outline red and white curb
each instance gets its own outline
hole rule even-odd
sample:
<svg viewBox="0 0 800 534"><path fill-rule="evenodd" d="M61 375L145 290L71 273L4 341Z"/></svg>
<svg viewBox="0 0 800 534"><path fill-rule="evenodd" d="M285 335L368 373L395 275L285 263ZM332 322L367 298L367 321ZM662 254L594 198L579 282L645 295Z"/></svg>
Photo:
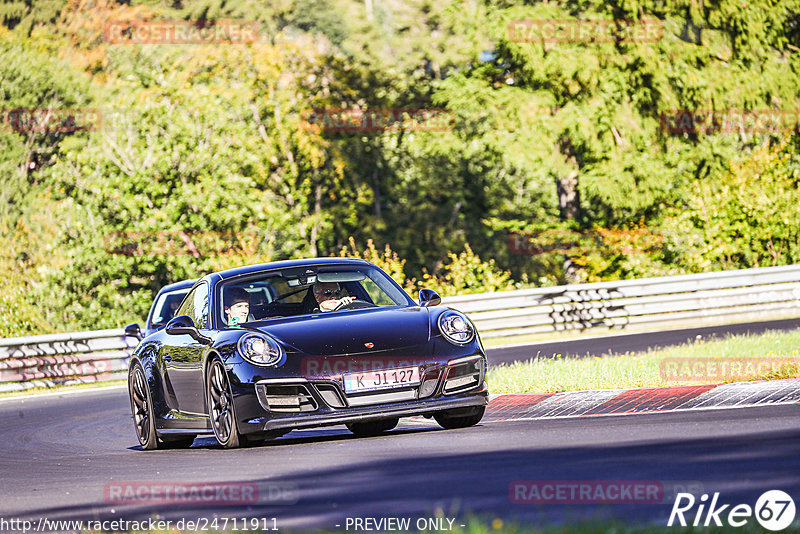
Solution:
<svg viewBox="0 0 800 534"><path fill-rule="evenodd" d="M731 383L727 384L654 388L602 390L536 394L507 394L491 396L483 422L492 422L522 420L664 412L720 408L746 407L779 404L791 404L800 403L800 379L784 379L767 381Z"/></svg>

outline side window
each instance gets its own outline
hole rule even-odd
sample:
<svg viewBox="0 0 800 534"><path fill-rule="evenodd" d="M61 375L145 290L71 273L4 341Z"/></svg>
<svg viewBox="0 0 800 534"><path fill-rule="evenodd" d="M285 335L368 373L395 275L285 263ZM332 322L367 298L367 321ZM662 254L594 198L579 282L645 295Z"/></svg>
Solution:
<svg viewBox="0 0 800 534"><path fill-rule="evenodd" d="M199 329L204 329L208 328L209 311L208 292L208 287L206 283L203 283L195 289L193 297L193 310L194 314L190 315L193 319L195 326Z"/></svg>
<svg viewBox="0 0 800 534"><path fill-rule="evenodd" d="M150 328L163 326L174 317L177 309L186 294L189 290L179 290L174 292L162 294L159 298L154 307Z"/></svg>
<svg viewBox="0 0 800 534"><path fill-rule="evenodd" d="M175 317L182 315L187 315L195 321L195 313L194 308L195 300L195 296L197 293L205 284L202 285L191 291L188 296L184 299L183 303L175 313Z"/></svg>
<svg viewBox="0 0 800 534"><path fill-rule="evenodd" d="M366 291L373 303L379 306L393 306L397 304L370 278L365 278L361 283L362 286Z"/></svg>

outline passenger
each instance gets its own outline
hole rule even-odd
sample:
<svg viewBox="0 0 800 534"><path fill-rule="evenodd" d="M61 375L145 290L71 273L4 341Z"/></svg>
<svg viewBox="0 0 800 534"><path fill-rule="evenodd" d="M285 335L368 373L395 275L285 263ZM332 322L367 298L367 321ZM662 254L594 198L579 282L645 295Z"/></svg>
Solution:
<svg viewBox="0 0 800 534"><path fill-rule="evenodd" d="M224 299L224 311L227 317L227 325L234 326L248 321L250 306L250 294L244 289L239 287L225 288Z"/></svg>

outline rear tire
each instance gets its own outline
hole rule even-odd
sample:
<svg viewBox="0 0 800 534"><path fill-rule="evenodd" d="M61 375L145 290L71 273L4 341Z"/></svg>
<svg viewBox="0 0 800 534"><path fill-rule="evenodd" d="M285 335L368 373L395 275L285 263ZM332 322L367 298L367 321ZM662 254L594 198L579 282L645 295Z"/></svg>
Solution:
<svg viewBox="0 0 800 534"><path fill-rule="evenodd" d="M128 378L129 395L133 420L138 440L143 449L150 450L159 448L159 441L156 434L152 399L148 383L142 365L137 361L130 367Z"/></svg>
<svg viewBox="0 0 800 534"><path fill-rule="evenodd" d="M434 418L440 426L446 429L452 429L463 428L473 426L479 423L484 415L485 411L485 406L479 406L474 408L448 410L434 414Z"/></svg>
<svg viewBox="0 0 800 534"><path fill-rule="evenodd" d="M396 427L399 421L399 418L391 418L389 419L385 419L360 423L347 423L346 426L353 434L359 437L367 437L376 436L381 434Z"/></svg>
<svg viewBox="0 0 800 534"><path fill-rule="evenodd" d="M237 448L247 444L247 438L238 432L234 410L233 399L224 365L216 358L209 367L207 378L207 398L210 423L216 439L223 448Z"/></svg>

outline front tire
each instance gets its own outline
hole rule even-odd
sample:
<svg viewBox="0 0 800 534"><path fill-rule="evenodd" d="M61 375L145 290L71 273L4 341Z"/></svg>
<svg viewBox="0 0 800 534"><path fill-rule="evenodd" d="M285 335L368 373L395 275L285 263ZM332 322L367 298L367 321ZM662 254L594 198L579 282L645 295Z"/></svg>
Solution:
<svg viewBox="0 0 800 534"><path fill-rule="evenodd" d="M399 418L381 419L380 420L358 423L347 423L346 425L349 430L358 437L367 437L376 436L381 434L396 427L399 421Z"/></svg>
<svg viewBox="0 0 800 534"><path fill-rule="evenodd" d="M239 433L237 428L232 396L226 371L221 361L215 359L209 367L207 379L207 398L210 423L217 440L223 448L236 448L247 443L246 438Z"/></svg>
<svg viewBox="0 0 800 534"><path fill-rule="evenodd" d="M131 409L138 440L143 449L148 450L158 449L159 443L155 428L154 414L152 400L149 387L141 364L137 361L130 367L128 378L128 386L131 405Z"/></svg>
<svg viewBox="0 0 800 534"><path fill-rule="evenodd" d="M435 419L439 425L446 429L452 429L463 428L473 426L479 423L484 415L485 411L485 406L479 406L474 408L448 410L434 414Z"/></svg>

